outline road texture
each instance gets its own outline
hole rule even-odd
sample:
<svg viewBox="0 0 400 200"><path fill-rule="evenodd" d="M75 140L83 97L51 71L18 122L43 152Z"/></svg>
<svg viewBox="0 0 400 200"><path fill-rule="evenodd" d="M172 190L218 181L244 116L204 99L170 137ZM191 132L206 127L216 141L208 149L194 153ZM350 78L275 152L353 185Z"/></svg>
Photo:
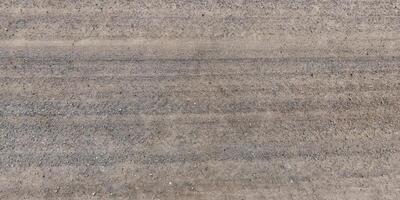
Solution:
<svg viewBox="0 0 400 200"><path fill-rule="evenodd" d="M400 199L400 2L390 0L309 0L181 0L119 0L113 1L91 0L1 0L0 5L0 199L64 199L213 200L391 200Z"/></svg>

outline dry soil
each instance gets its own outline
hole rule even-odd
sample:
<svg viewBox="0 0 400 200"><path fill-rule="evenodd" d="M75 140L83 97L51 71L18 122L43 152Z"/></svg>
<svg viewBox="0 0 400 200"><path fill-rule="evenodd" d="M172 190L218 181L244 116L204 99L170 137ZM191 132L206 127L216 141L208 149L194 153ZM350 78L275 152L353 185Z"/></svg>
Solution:
<svg viewBox="0 0 400 200"><path fill-rule="evenodd" d="M400 199L400 2L390 0L294 0L119 0L113 1L91 0L1 0L0 5L0 199L51 199L226 200L361 200Z"/></svg>

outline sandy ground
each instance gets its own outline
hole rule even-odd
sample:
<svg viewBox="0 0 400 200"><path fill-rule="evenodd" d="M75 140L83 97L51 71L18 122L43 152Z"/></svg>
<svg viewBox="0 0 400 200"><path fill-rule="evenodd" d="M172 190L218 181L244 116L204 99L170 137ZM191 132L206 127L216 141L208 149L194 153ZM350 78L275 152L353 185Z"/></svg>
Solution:
<svg viewBox="0 0 400 200"><path fill-rule="evenodd" d="M132 0L103 1L97 0L1 0L0 5L0 199L89 199L244 200L361 200L400 199L400 38L400 2L383 0L326 1L214 0Z"/></svg>

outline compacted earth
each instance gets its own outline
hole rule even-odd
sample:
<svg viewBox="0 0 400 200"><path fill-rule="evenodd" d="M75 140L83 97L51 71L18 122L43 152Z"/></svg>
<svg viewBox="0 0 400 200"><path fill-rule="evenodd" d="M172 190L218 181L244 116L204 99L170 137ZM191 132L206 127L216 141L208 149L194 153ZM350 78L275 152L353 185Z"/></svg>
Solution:
<svg viewBox="0 0 400 200"><path fill-rule="evenodd" d="M278 0L119 0L113 1L91 0L1 0L0 5L0 199L56 199L223 200L361 200L400 199L400 2L388 0L310 0Z"/></svg>

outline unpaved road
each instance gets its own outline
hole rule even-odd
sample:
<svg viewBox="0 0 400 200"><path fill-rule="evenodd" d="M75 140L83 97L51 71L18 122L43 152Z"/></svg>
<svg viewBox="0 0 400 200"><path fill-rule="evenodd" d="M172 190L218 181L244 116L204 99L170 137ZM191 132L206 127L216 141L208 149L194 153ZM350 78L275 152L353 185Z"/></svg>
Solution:
<svg viewBox="0 0 400 200"><path fill-rule="evenodd" d="M127 0L108 1L92 0L1 0L0 5L0 199L76 199L259 200L263 199L290 200L359 200L400 199L400 91L400 3L396 1L378 0L333 1L201 0L197 1Z"/></svg>

